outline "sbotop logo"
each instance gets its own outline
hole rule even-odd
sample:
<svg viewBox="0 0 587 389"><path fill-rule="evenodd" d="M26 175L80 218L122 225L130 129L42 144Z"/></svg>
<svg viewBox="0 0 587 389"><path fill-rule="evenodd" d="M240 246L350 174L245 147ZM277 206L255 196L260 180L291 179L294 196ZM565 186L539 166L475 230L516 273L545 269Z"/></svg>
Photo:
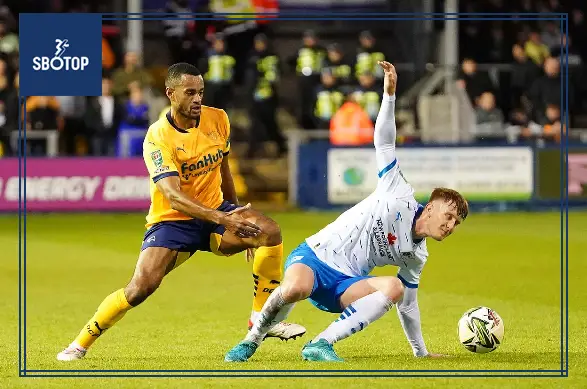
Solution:
<svg viewBox="0 0 587 389"><path fill-rule="evenodd" d="M56 47L55 45L56 50L53 57L33 57L33 70L38 71L46 71L51 70L58 71L62 70L69 71L83 71L89 64L89 58L85 56L77 57L79 56L62 56L69 47L68 39L55 39Z"/></svg>

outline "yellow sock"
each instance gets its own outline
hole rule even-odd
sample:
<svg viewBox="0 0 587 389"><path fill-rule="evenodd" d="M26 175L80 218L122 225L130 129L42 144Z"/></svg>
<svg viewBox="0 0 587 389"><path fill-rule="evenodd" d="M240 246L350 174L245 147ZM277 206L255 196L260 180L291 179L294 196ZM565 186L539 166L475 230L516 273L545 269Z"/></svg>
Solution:
<svg viewBox="0 0 587 389"><path fill-rule="evenodd" d="M273 290L279 286L283 273L283 244L275 246L267 247L266 246L258 248L255 253L253 265L254 292L253 307L253 312L260 312L264 304Z"/></svg>
<svg viewBox="0 0 587 389"><path fill-rule="evenodd" d="M119 289L105 298L98 308L95 314L81 331L75 340L75 343L86 349L92 345L96 339L104 333L104 331L112 326L123 317L126 312L133 307L128 302L124 293L124 289Z"/></svg>

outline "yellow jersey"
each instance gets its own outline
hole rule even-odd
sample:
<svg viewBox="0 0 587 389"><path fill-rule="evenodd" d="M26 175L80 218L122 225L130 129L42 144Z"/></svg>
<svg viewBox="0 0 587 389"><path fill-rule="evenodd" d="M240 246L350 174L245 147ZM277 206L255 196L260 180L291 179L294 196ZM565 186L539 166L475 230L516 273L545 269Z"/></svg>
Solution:
<svg viewBox="0 0 587 389"><path fill-rule="evenodd" d="M180 212L172 209L168 201L157 188L156 181L169 176L179 176L181 183L181 190L207 207L216 209L223 203L223 195L221 188L222 180L220 166L225 156L230 152L230 126L227 114L224 110L202 105L200 118L195 127L185 130L176 126L169 112L149 127L143 145L143 157L151 178L150 183L151 204L147 218L147 228L156 223L164 221L175 221L192 219L191 217Z"/></svg>

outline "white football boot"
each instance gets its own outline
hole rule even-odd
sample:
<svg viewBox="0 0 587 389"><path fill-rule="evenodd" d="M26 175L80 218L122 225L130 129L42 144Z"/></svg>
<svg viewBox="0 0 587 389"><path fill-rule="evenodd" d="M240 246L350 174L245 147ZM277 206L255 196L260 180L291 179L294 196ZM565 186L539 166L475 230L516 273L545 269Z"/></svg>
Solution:
<svg viewBox="0 0 587 389"><path fill-rule="evenodd" d="M300 337L306 333L306 328L298 324L285 322L279 322L270 329L267 334L266 338L270 337L274 337L283 340L295 339L298 337Z"/></svg>
<svg viewBox="0 0 587 389"><path fill-rule="evenodd" d="M71 344L64 350L57 355L57 360L62 361L69 361L80 360L84 358L87 350L75 345Z"/></svg>

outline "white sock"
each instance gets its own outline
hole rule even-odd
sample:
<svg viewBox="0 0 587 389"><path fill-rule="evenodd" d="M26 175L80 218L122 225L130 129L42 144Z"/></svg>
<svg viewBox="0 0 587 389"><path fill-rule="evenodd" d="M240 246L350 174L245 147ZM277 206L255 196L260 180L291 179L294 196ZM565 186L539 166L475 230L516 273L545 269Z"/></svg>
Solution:
<svg viewBox="0 0 587 389"><path fill-rule="evenodd" d="M336 321L331 324L328 328L314 338L312 342L316 342L320 339L324 339L331 344L346 338L355 333L364 329L367 325L383 316L393 305L392 300L387 297L384 293L378 291L359 299L348 306Z"/></svg>
<svg viewBox="0 0 587 389"><path fill-rule="evenodd" d="M294 306L294 303L286 303L283 299L280 287L277 287L271 294L260 313L259 312L250 330L244 340L260 344L267 333L274 325L284 320Z"/></svg>
<svg viewBox="0 0 587 389"><path fill-rule="evenodd" d="M261 312L254 311L254 309L251 313L250 320L251 323L255 323L255 322L257 319L260 313Z"/></svg>

